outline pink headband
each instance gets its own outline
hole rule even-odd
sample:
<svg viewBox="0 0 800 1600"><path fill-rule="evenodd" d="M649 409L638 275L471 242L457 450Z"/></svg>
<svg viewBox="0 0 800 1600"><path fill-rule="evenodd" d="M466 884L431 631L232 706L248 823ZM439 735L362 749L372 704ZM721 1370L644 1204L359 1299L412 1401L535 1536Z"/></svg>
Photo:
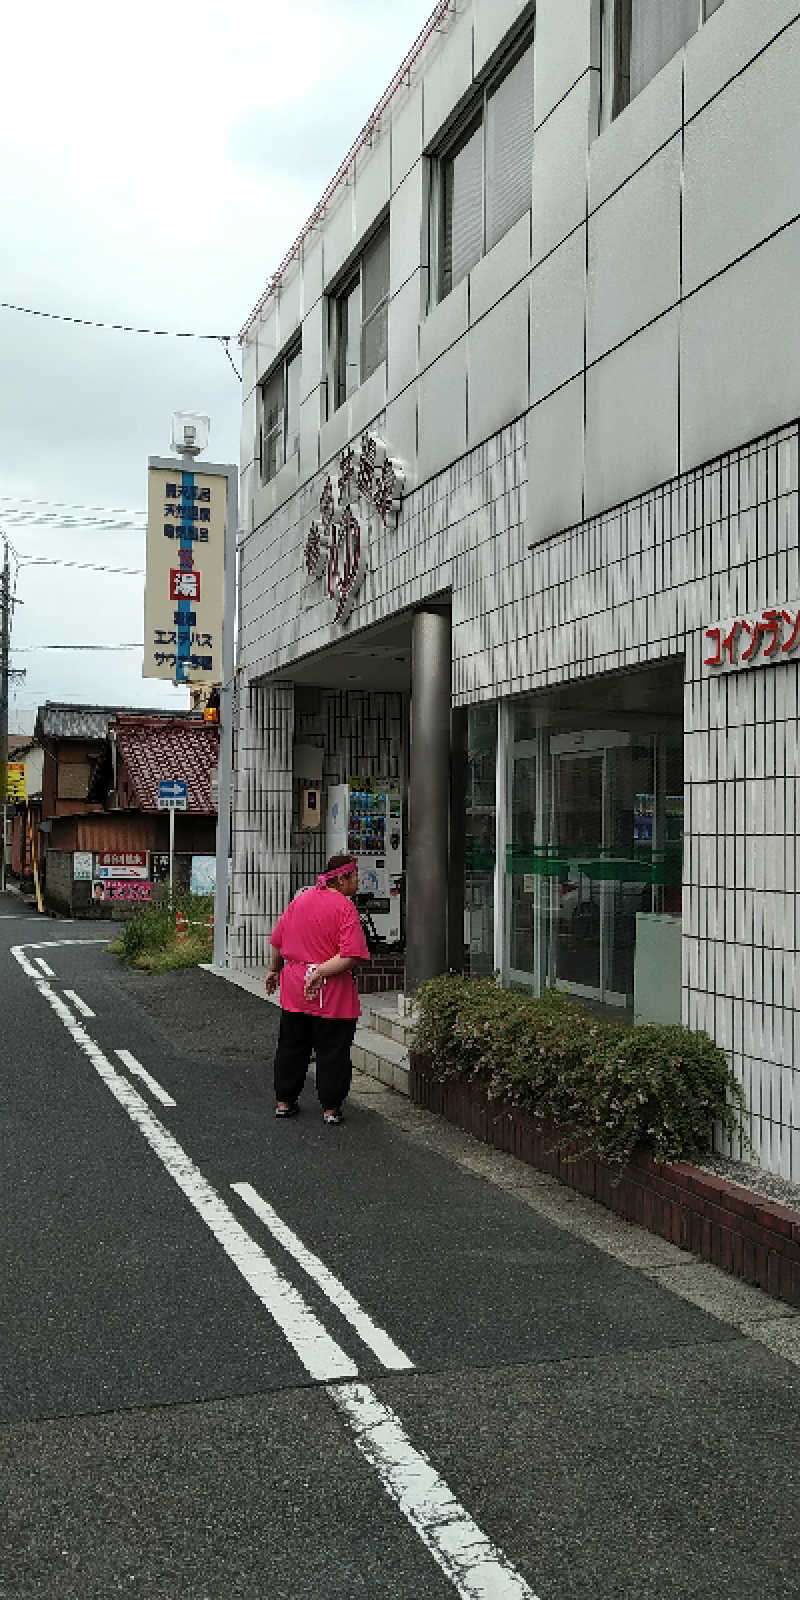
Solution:
<svg viewBox="0 0 800 1600"><path fill-rule="evenodd" d="M351 860L328 872L322 874L316 879L316 888L324 888L330 882L358 871L356 860Z"/></svg>

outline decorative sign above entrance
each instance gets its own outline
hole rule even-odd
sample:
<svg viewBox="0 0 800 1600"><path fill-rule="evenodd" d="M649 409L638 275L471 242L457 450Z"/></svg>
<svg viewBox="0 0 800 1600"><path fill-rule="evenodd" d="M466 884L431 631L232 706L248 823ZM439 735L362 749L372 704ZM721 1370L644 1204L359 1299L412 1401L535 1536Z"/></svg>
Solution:
<svg viewBox="0 0 800 1600"><path fill-rule="evenodd" d="M788 659L800 659L800 600L794 600L784 606L765 609L756 620L730 619L704 631L704 640L711 641L710 653L704 655L703 666L718 672L734 671L763 664L772 665Z"/></svg>
<svg viewBox="0 0 800 1600"><path fill-rule="evenodd" d="M385 444L371 433L365 433L361 439L359 456L351 445L342 452L335 487L329 475L321 491L318 518L311 524L305 548L305 566L310 579L324 579L328 597L334 606L334 621L344 623L351 612L367 570L369 518L376 511L385 528L396 526L404 484L404 474L400 463L392 459ZM356 515L360 502L366 502L366 517Z"/></svg>

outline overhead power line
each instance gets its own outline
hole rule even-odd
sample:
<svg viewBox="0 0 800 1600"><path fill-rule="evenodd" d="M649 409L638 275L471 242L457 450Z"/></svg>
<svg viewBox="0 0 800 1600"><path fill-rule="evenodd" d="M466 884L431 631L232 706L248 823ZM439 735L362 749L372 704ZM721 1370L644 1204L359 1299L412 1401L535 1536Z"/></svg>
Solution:
<svg viewBox="0 0 800 1600"><path fill-rule="evenodd" d="M65 560L58 558L32 557L25 555L20 555L18 559L18 567L36 566L59 567L117 575L144 576L144 569L127 569L99 564Z"/></svg>
<svg viewBox="0 0 800 1600"><path fill-rule="evenodd" d="M45 643L26 646L12 646L13 653L30 653L38 651L55 651L53 650L80 652L110 652L134 650L141 650L145 647L141 643L93 644Z"/></svg>
<svg viewBox="0 0 800 1600"><path fill-rule="evenodd" d="M52 312L8 302L0 302L0 309L5 309L15 313L87 327L157 337L172 337L180 339L191 339L228 344L233 336L228 334L214 333L203 333L192 330L175 330L145 327L116 323Z"/></svg>
<svg viewBox="0 0 800 1600"><path fill-rule="evenodd" d="M112 508L105 506L88 506L78 503L62 502L11 495L0 495L0 505L43 507L54 510L78 511L87 514L102 513L107 516L146 517L145 509L124 507Z"/></svg>
<svg viewBox="0 0 800 1600"><path fill-rule="evenodd" d="M0 308L16 314L87 328L153 337L216 343L222 347L229 363L240 382L242 377L231 355L229 347L233 336L228 334L206 333L193 330L177 330L131 325L53 312L9 302L0 302Z"/></svg>

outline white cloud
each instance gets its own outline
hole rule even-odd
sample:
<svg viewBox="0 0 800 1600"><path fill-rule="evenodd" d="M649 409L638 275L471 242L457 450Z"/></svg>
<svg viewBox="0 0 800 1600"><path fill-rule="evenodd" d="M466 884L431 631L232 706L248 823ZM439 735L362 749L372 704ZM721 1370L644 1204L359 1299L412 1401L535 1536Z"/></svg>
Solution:
<svg viewBox="0 0 800 1600"><path fill-rule="evenodd" d="M236 334L432 9L433 0L407 0L400 25L390 0L241 0L224 8L204 0L186 9L148 0L122 11L93 0L7 8L3 21L4 82L0 106L0 246L2 299L71 315L152 326ZM0 494L94 505L144 507L146 456L167 450L170 415L177 408L210 413L213 459L238 459L240 393L220 345L101 332L0 312ZM23 569L14 643L140 638L141 596L136 580ZM132 657L36 653L15 657L30 673L17 698L24 727L38 699L62 697L163 704L164 685L139 679L140 662ZM25 552L140 564L120 557L139 537L53 530L45 534L14 524L8 531ZM0 498L0 529L9 502Z"/></svg>

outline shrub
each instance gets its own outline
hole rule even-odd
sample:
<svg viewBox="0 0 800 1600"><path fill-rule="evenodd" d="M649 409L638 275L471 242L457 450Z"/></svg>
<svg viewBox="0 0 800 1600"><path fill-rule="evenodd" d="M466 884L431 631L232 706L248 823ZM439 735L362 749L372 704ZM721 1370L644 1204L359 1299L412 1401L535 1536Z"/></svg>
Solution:
<svg viewBox="0 0 800 1600"><path fill-rule="evenodd" d="M480 1084L490 1098L516 1105L553 1130L557 1144L580 1154L595 1153L622 1165L638 1149L649 1150L658 1161L678 1160L710 1148L713 1121L719 1120L731 1132L739 1129L744 1096L725 1055L706 1034L680 1027L624 1026L600 1020L563 995L550 990L540 999L501 989L492 979L474 980L447 975L424 984L417 994L418 1017L412 1048L428 1057L437 1079L457 1078Z"/></svg>

